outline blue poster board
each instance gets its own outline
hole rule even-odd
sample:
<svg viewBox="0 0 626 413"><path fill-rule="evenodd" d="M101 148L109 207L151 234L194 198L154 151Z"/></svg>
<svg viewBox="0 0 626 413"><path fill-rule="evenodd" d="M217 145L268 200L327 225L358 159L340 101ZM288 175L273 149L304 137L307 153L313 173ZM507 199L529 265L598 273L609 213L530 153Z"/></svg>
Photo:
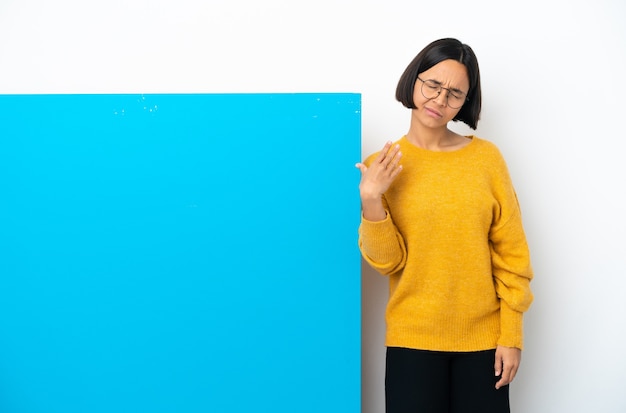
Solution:
<svg viewBox="0 0 626 413"><path fill-rule="evenodd" d="M4 413L173 413L214 412L329 413L360 412L360 258L355 241L359 217L358 172L353 166L360 158L360 94L153 94L147 95L0 95L0 411Z"/></svg>

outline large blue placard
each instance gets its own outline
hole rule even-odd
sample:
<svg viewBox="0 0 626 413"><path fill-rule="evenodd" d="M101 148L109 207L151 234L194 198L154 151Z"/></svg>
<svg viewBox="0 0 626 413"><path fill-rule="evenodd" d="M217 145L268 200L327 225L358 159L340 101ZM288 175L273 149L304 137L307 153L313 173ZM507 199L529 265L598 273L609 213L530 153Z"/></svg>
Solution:
<svg viewBox="0 0 626 413"><path fill-rule="evenodd" d="M359 94L313 94L0 95L0 411L6 413L240 412L341 413L360 411L360 257L355 240L359 217L358 172L353 166L360 158L360 98Z"/></svg>

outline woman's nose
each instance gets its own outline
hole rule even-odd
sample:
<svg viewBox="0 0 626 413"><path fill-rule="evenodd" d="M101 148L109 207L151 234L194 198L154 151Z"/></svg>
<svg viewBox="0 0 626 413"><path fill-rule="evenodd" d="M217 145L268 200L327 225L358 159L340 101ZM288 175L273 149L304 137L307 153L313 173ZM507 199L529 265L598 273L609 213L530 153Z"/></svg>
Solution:
<svg viewBox="0 0 626 413"><path fill-rule="evenodd" d="M448 100L448 90L441 88L439 92L435 98L433 98L433 101L442 106L447 106Z"/></svg>

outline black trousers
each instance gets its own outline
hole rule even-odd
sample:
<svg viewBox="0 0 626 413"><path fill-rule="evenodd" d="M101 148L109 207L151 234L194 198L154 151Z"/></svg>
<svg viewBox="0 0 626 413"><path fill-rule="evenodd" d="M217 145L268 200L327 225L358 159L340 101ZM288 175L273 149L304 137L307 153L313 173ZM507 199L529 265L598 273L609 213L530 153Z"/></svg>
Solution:
<svg viewBox="0 0 626 413"><path fill-rule="evenodd" d="M387 349L385 384L386 413L509 413L509 387L505 386L496 390L495 385L499 378L494 375L495 350L472 352L440 352L391 347Z"/></svg>

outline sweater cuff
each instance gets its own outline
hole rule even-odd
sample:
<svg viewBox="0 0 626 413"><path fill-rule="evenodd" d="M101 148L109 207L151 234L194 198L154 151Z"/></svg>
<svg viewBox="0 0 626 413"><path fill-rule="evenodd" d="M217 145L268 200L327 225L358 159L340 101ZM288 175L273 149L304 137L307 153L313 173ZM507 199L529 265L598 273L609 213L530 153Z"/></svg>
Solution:
<svg viewBox="0 0 626 413"><path fill-rule="evenodd" d="M398 240L393 222L387 210L387 215L385 219L381 221L370 221L361 216L360 236L361 240L361 246L364 251L365 255L375 262L384 262L397 255L398 251Z"/></svg>
<svg viewBox="0 0 626 413"><path fill-rule="evenodd" d="M523 313L511 309L504 300L501 300L500 319L501 330L498 345L523 349Z"/></svg>

